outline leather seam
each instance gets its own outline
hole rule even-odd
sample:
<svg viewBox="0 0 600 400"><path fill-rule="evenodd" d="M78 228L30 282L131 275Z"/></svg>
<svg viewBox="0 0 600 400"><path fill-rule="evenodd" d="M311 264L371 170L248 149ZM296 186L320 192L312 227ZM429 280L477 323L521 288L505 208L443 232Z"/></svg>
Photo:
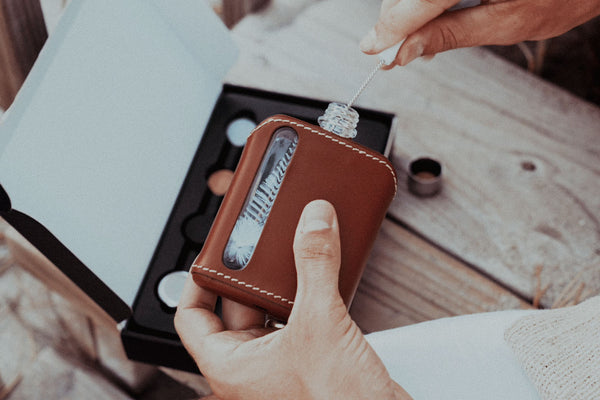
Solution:
<svg viewBox="0 0 600 400"><path fill-rule="evenodd" d="M276 300L292 305L294 304L294 301L288 299L269 291L265 290L246 282L225 274L216 270L202 265L198 265L194 264L193 267L199 268L203 271L210 273L222 278L222 279L226 279L243 287L251 289L256 292L263 295L269 296Z"/></svg>
<svg viewBox="0 0 600 400"><path fill-rule="evenodd" d="M358 148L348 144L332 136L309 127L303 124L293 121L287 119L279 118L271 118L261 124L254 129L253 133L261 128L266 125L273 122L283 122L300 127L313 133L317 134L326 138L336 143L355 151L359 154L371 159L385 166L389 170L394 182L395 190L394 197L397 191L397 178L395 172L388 162L370 154Z"/></svg>

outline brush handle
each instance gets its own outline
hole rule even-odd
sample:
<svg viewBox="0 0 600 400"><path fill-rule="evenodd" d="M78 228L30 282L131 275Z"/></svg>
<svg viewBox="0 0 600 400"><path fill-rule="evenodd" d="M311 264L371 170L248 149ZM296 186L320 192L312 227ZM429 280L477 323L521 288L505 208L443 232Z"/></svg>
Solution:
<svg viewBox="0 0 600 400"><path fill-rule="evenodd" d="M393 63L399 50L401 46L405 40L404 39L400 41L400 42L393 46L385 50L378 54L377 55L380 60L387 66Z"/></svg>

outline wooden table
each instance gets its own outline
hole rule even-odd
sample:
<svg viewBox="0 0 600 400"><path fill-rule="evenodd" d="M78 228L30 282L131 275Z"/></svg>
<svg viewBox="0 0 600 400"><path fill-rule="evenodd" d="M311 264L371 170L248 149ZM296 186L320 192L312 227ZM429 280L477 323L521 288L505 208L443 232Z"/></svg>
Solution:
<svg viewBox="0 0 600 400"><path fill-rule="evenodd" d="M532 307L533 302L547 308L580 300L600 292L600 166L600 110L492 55L484 49L464 49L438 55L431 62L416 61L405 67L379 73L356 104L397 114L391 157L399 175L399 190L383 224L350 312L365 333L442 317L495 310ZM374 57L364 56L356 45L378 17L379 0L275 0L264 12L246 18L231 31L240 49L239 60L226 79L230 83L327 100L347 101L376 63ZM18 235L0 222L0 236L5 234L22 264L103 322L111 324L105 313L30 247L19 241ZM444 189L438 196L424 199L407 192L405 167L412 158L427 154L442 161L444 169Z"/></svg>
<svg viewBox="0 0 600 400"><path fill-rule="evenodd" d="M391 157L399 175L399 189L381 229L350 313L364 331L369 332L441 317L494 310L532 307L532 302L546 308L580 300L600 292L600 110L477 47L439 54L431 61L417 61L406 67L379 73L356 103L360 106L395 113L398 117ZM247 17L232 30L240 51L239 61L226 80L232 83L327 100L347 101L376 64L374 57L364 56L356 44L375 22L379 11L378 0L335 0L294 2L279 0L261 14ZM407 162L421 155L430 155L443 162L445 187L439 195L425 199L409 194L405 183Z"/></svg>

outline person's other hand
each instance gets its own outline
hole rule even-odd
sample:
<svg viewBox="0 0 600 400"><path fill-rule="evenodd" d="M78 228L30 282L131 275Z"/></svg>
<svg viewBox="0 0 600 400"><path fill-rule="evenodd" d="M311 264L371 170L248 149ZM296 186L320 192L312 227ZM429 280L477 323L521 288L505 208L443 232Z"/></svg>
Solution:
<svg viewBox="0 0 600 400"><path fill-rule="evenodd" d="M223 321L213 313L217 295L196 286L190 277L187 282L175 318L175 325L185 347L197 363L217 397L221 399L363 399L410 399L409 395L391 379L382 362L367 342L360 330L350 317L338 290L338 277L340 265L340 246L338 222L333 206L326 201L318 200L310 203L305 207L296 231L294 247L298 286L293 308L287 324L282 330L264 328L264 314L234 302L223 299Z"/></svg>
<svg viewBox="0 0 600 400"><path fill-rule="evenodd" d="M420 56L432 56L437 53L456 48L486 45L510 45L526 40L541 40L560 35L600 14L600 0L484 0L481 5L454 11L445 12L457 3L457 0L383 0L379 18L375 26L360 43L361 50L368 54L376 54L405 39L392 65L405 65Z"/></svg>

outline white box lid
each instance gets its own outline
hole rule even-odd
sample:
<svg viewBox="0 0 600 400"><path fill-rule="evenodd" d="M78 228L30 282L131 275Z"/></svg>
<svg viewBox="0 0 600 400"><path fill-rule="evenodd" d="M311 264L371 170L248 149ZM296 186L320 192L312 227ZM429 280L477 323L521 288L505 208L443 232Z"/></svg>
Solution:
<svg viewBox="0 0 600 400"><path fill-rule="evenodd" d="M13 207L40 222L130 307L149 264L222 87L222 79L235 60L237 52L227 30L204 0L169 0L74 0L70 4L53 35L49 38L19 94L0 125L0 183L10 197Z"/></svg>

